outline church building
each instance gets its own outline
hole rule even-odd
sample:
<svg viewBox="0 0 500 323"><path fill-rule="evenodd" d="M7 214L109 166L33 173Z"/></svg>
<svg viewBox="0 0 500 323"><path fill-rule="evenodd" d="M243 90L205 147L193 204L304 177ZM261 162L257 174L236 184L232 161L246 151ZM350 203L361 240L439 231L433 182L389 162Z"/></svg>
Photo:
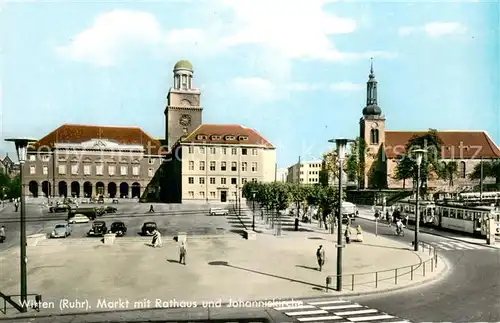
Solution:
<svg viewBox="0 0 500 323"><path fill-rule="evenodd" d="M406 145L413 137L425 135L429 131L420 131L388 130L386 120L381 108L378 103L377 90L378 84L375 77L372 61L367 88L366 106L362 110L362 116L359 123L360 137L363 141L365 148L360 157L360 161L364 166L360 188L370 188L375 187L372 175L377 166L383 171L387 179L387 188L396 188L411 187L413 180L399 180L394 177L399 155L405 154ZM485 131L447 130L438 130L437 135L442 142L441 149L439 153L440 162L445 163L454 160L458 165L458 170L454 182L454 187L468 187L477 184L469 179L469 174L473 172L475 166L482 160L492 160L500 158L500 149ZM433 178L428 181L428 188L448 188L450 182L437 178Z"/></svg>

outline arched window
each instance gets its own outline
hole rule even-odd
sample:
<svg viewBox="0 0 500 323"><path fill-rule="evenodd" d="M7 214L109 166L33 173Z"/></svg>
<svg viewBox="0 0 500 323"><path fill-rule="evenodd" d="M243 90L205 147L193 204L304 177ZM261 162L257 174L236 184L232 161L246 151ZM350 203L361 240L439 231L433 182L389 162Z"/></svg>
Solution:
<svg viewBox="0 0 500 323"><path fill-rule="evenodd" d="M463 161L461 161L459 165L460 165L459 167L460 177L462 178L466 178L466 163Z"/></svg>
<svg viewBox="0 0 500 323"><path fill-rule="evenodd" d="M370 143L373 144L378 144L379 142L379 133L378 129L371 129L370 136Z"/></svg>

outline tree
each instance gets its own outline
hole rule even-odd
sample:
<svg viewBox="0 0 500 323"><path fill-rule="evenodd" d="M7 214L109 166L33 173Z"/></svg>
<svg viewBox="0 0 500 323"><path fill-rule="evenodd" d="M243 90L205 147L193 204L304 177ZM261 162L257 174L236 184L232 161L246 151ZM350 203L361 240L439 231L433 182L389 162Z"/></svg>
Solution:
<svg viewBox="0 0 500 323"><path fill-rule="evenodd" d="M323 185L328 185L332 179L333 180L339 176L339 170L337 154L336 149L332 149L332 150L323 154L322 170L320 173L320 183ZM348 160L344 159L342 168L345 173L346 170L346 164Z"/></svg>
<svg viewBox="0 0 500 323"><path fill-rule="evenodd" d="M443 179L449 181L448 183L451 188L454 184L454 180L455 176L458 172L458 165L456 161L451 161L447 162L442 162L441 166L439 166L438 171L438 176Z"/></svg>
<svg viewBox="0 0 500 323"><path fill-rule="evenodd" d="M482 161L483 167L483 179L487 177L495 178L495 184L500 187L500 159L496 159L494 160ZM480 179L481 169L481 163L478 163L474 168L473 172L469 175L469 179L475 180Z"/></svg>
<svg viewBox="0 0 500 323"><path fill-rule="evenodd" d="M395 169L394 179L399 180L403 180L403 189L405 188L406 180L407 179L413 178L415 163L414 161L406 156L402 155L404 156L400 156L397 162L397 165Z"/></svg>
<svg viewBox="0 0 500 323"><path fill-rule="evenodd" d="M296 204L297 212L297 216L300 216L300 208L302 203L306 200L307 193L307 187L303 185L298 184L295 185L289 185L288 188L290 195L290 199Z"/></svg>

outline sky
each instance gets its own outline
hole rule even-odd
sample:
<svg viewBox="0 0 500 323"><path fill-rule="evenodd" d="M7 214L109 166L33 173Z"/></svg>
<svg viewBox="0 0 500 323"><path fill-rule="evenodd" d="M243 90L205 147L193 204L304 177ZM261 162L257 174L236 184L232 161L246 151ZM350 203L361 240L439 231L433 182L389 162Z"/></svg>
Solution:
<svg viewBox="0 0 500 323"><path fill-rule="evenodd" d="M499 43L499 1L426 2L422 1L240 0L91 1L6 1L0 3L0 120L1 138L21 136L40 138L64 123L106 125L138 126L154 137L164 138L166 96L173 81L173 65L180 59L188 59L194 65L194 85L202 90L203 123L240 124L254 128L277 147L278 167L287 167L299 160L314 160L333 147L327 140L336 137L355 138L359 133L359 119L366 100L366 85L372 56L378 85L379 104L386 118L386 128L392 130L424 130L430 128L449 130L484 130L500 144L499 89L500 56ZM1 140L0 154L16 155L12 144Z"/></svg>

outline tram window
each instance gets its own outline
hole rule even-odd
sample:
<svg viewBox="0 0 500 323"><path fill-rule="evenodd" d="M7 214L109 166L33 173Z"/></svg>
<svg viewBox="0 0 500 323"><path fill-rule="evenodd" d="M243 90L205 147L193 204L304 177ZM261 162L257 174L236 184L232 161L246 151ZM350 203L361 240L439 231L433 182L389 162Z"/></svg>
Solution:
<svg viewBox="0 0 500 323"><path fill-rule="evenodd" d="M463 216L463 210L456 210L456 217L457 219L461 219L465 218Z"/></svg>
<svg viewBox="0 0 500 323"><path fill-rule="evenodd" d="M456 210L454 209L450 209L449 217L451 218L455 218L456 217L455 214Z"/></svg>
<svg viewBox="0 0 500 323"><path fill-rule="evenodd" d="M471 221L473 217L473 212L469 211L465 211L465 213L464 220Z"/></svg>
<svg viewBox="0 0 500 323"><path fill-rule="evenodd" d="M449 217L449 210L445 208L443 208L442 211L442 216L445 217Z"/></svg>
<svg viewBox="0 0 500 323"><path fill-rule="evenodd" d="M441 214L441 208L440 207L436 207L435 211L436 215L440 216Z"/></svg>

